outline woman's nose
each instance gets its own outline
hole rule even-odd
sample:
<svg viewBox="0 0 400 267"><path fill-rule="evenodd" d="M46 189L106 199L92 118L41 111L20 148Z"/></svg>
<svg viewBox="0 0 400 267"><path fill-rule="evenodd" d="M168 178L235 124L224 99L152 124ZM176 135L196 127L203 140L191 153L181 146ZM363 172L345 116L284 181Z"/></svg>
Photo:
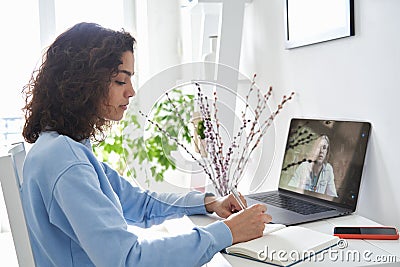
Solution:
<svg viewBox="0 0 400 267"><path fill-rule="evenodd" d="M135 90L134 89L132 83L127 90L126 93L126 97L130 98L131 97L135 96L136 94Z"/></svg>

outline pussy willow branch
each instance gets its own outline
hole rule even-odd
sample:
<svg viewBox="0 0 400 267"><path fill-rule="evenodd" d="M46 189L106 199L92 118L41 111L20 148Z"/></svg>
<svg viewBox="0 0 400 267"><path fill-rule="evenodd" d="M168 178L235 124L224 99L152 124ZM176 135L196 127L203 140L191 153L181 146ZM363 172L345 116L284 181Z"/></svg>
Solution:
<svg viewBox="0 0 400 267"><path fill-rule="evenodd" d="M257 140L255 142L248 153L239 159L239 162L237 168L235 168L235 171L233 176L233 180L236 184L237 183L239 178L241 177L246 166L247 165L251 155L259 144L262 138L272 123L275 118L283 108L284 104L289 100L291 100L294 94L294 92L293 91L289 97L283 96L283 98L281 102L278 106L276 110L266 119L257 132L255 132L254 136L258 134ZM238 172L236 175L236 170L238 170Z"/></svg>
<svg viewBox="0 0 400 267"><path fill-rule="evenodd" d="M209 111L207 108L207 104L209 103L205 104L204 102L207 101L207 98L204 99L203 94L201 90L198 90L197 96L198 95L197 101L200 108L200 112L204 122L204 128L206 129L208 128L210 123L211 123L208 118L210 117ZM216 188L219 192L221 186L217 178L218 177L214 171L214 170L212 166L213 164L212 159L210 159L210 174L211 172L210 178L216 186ZM214 138L210 135L212 135L209 131L205 131L204 134L207 146L207 153L213 153L214 155L214 151L212 151L213 146L211 146L211 140ZM196 86L198 85L196 82Z"/></svg>
<svg viewBox="0 0 400 267"><path fill-rule="evenodd" d="M198 83L195 83L198 89L198 96L197 101L200 108L200 112L204 122L204 126L205 130L204 133L207 146L207 154L211 156L210 162L210 166L212 177L213 182L217 185L216 188L219 192L222 190L222 184L220 179L218 179L220 176L219 169L215 167L215 159L214 155L216 154L215 147L215 133L211 121L211 116L209 108L208 100L207 96L203 96L203 92L202 92Z"/></svg>
<svg viewBox="0 0 400 267"><path fill-rule="evenodd" d="M211 155L211 164L215 172L215 177L218 182L219 186L219 190L225 191L226 184L225 180L227 175L223 163L223 145L221 136L219 130L219 121L217 115L218 110L216 104L217 99L216 92L214 92L214 98L213 105L214 111L213 113L216 126L215 129L212 122L211 115L210 107L207 96L204 95L199 84L195 82L198 92L198 103L203 119L205 127L205 139L207 143L208 150L208 154Z"/></svg>
<svg viewBox="0 0 400 267"><path fill-rule="evenodd" d="M230 165L231 156L235 148L240 148L242 143L243 134L246 129L247 125L247 121L246 117L247 111L249 108L249 99L250 95L254 89L256 74L254 74L253 77L252 81L247 94L245 98L245 107L243 112L242 110L242 124L239 129L237 133L233 138L231 145L228 149L228 154L225 161L225 169L228 173L228 168ZM240 153L240 149L237 149L237 155L238 157ZM229 187L233 186L237 186L235 185L230 184ZM229 181L230 183L233 181Z"/></svg>
<svg viewBox="0 0 400 267"><path fill-rule="evenodd" d="M223 144L222 137L219 130L220 126L220 123L217 114L218 110L217 105L218 98L217 97L217 93L218 92L214 91L214 99L213 104L214 110L213 115L214 113L214 119L216 128L215 133L217 137L216 139L217 151L217 158L219 166L218 165L219 170L222 174L223 185L224 183L225 185L226 175L226 174L223 163L224 159L223 150Z"/></svg>
<svg viewBox="0 0 400 267"><path fill-rule="evenodd" d="M194 160L199 164L199 166L203 168L203 169L215 186L217 186L215 182L215 179L213 179L211 174L205 164L204 164L193 155L178 139L162 128L159 124L149 119L147 115L140 111L139 112L140 114L146 118L148 122L152 124L154 126L165 135L172 140L178 145L184 149L186 153L188 153L192 158Z"/></svg>
<svg viewBox="0 0 400 267"><path fill-rule="evenodd" d="M261 94L259 88L256 88L257 92L257 105L254 111L255 115L253 120L251 124L250 132L246 137L245 141L242 141L242 137L240 143L245 144L241 148L237 150L237 155L238 161L237 166L234 170L233 177L238 177L231 180L235 186L238 180L241 175L237 176L238 172L243 173L239 171L244 167L241 164L248 150L251 146L251 142L252 142L255 135L254 130L257 124L259 126L259 120L263 112L267 107L267 102L269 98L272 93L272 87L270 87L268 92L264 95ZM246 118L245 113L247 110L248 105L249 107L248 101L250 96L253 91L254 80L256 76L254 75L252 84L246 97L246 108L244 113L243 111L242 122L242 126L239 132L241 136L243 136L242 132L246 130L247 124L251 122L250 120Z"/></svg>
<svg viewBox="0 0 400 267"><path fill-rule="evenodd" d="M197 102L204 125L204 133L209 160L203 159L204 163L194 156L176 137L172 136L157 123L149 119L148 116L140 112L154 126L186 151L203 169L220 195L228 194L230 186L236 186L246 167L253 152L257 148L263 137L275 118L288 100L292 99L293 91L289 97L284 96L277 108L265 121L260 122L262 116L267 107L267 103L272 93L272 87L265 95L261 94L260 89L256 87L257 93L257 104L254 110L254 117L251 119L246 118L249 108L249 98L254 90L255 80L255 74L245 99L246 103L244 111L242 111L242 124L228 147L225 156L223 151L224 145L219 128L220 124L218 117L217 97L216 90L214 94L212 106L210 106L208 97L203 92L199 84L195 83L197 90ZM180 121L185 125L184 120L167 93L166 94L168 100L171 104ZM238 159L237 164L233 168L232 157L236 148ZM228 176L228 171L234 171L231 180ZM189 134L192 139L194 139L193 135ZM196 142L195 146L200 150ZM212 124L214 119L215 125ZM247 135L248 127L250 128Z"/></svg>
<svg viewBox="0 0 400 267"><path fill-rule="evenodd" d="M234 175L235 176L237 172L238 171L243 167L239 164L241 164L245 155L250 148L251 144L257 133L259 133L259 130L255 131L255 127L259 124L259 120L263 112L267 107L267 102L269 98L272 93L272 87L270 87L268 92L261 98L261 94L259 93L260 89L258 88L257 87L258 94L257 92L258 103L255 109L255 116L251 124L250 132L249 133L246 137L244 144L241 149L238 150L238 156L239 162L238 160L237 168L235 168ZM242 122L245 127L247 126L246 122L250 122L251 121L246 119ZM259 126L260 129L263 126ZM236 182L237 182L235 178L234 180ZM260 102L262 103L260 106ZM246 128L243 129L246 130Z"/></svg>
<svg viewBox="0 0 400 267"><path fill-rule="evenodd" d="M171 104L173 108L175 113L182 124L187 130L188 128L186 125L185 121L181 115L177 107L174 103L169 96L168 92L165 93L165 94L169 103ZM204 167L200 165L203 169L206 168L205 172L207 173L207 172L211 174L212 172L212 171L207 164L203 164L204 166ZM198 145L194 140L194 136L188 131L190 135L191 139L195 142L193 142L197 150L200 151L200 149ZM201 147L204 149L204 146L202 142L199 142ZM205 158L204 160L206 161Z"/></svg>

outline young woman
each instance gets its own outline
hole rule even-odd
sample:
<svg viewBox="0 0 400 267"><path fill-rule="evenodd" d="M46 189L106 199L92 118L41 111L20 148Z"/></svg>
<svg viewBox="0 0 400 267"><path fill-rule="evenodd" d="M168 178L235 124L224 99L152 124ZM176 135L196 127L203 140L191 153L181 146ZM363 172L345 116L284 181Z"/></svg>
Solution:
<svg viewBox="0 0 400 267"><path fill-rule="evenodd" d="M333 167L328 161L330 147L330 143L329 139L327 135L320 135L314 142L314 146L312 150L312 161L310 162L306 161L301 163L296 170L288 185L291 186L323 194L326 194L333 197L337 197L336 186L335 187Z"/></svg>
<svg viewBox="0 0 400 267"><path fill-rule="evenodd" d="M130 100L135 94L131 80L134 73L133 37L124 31L115 31L90 23L79 23L60 35L48 48L41 66L32 76L30 83L25 87L26 101L25 111L27 119L22 133L26 141L34 144L28 153L24 164L22 198L35 259L37 266L114 266L199 266L210 260L214 254L230 244L261 237L265 223L270 222L271 217L265 213L266 207L258 204L243 211L231 195L220 198L192 191L186 195L153 193L133 186L106 164L96 159L91 148L91 141L100 141L111 123L122 119ZM205 227L196 227L186 234L169 238L150 240L142 239L126 229L131 224L147 227L171 217L195 214L205 214L215 212L226 220L216 222Z"/></svg>

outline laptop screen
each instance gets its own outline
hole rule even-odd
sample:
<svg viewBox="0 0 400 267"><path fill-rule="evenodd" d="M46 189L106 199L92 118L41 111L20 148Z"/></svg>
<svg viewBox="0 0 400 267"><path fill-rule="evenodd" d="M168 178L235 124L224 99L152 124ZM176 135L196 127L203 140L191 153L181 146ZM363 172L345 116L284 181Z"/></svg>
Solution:
<svg viewBox="0 0 400 267"><path fill-rule="evenodd" d="M279 188L330 201L336 202L345 206L355 208L357 201L368 140L370 132L371 124L367 122L328 120L308 119L295 118L291 120L285 151L279 184Z"/></svg>

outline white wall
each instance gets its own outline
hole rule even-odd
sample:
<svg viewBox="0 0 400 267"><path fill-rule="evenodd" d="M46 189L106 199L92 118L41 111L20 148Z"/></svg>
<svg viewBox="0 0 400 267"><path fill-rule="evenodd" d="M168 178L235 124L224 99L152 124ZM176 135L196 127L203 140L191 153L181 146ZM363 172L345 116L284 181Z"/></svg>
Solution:
<svg viewBox="0 0 400 267"><path fill-rule="evenodd" d="M146 1L137 1L137 37L137 49L136 53L137 59L137 74L139 77L139 84L142 85L149 79L160 72L169 67L179 64L182 56L180 49L181 44L180 13L180 9L179 0L150 0Z"/></svg>
<svg viewBox="0 0 400 267"><path fill-rule="evenodd" d="M400 9L400 0L355 0L355 36L289 50L284 49L284 0L254 0L246 5L240 71L245 75L250 77L257 72L257 83L262 87L272 85L275 93L273 100L276 105L282 95L294 90L296 94L295 98L276 119L275 143L266 145L268 154L271 147L275 146L274 162L270 171L268 166L258 169L257 174L264 175L268 172L268 177L261 189L277 188L287 129L290 117L296 116L347 119L359 119L371 121L373 126L366 162L358 209L359 213L384 224L400 225L400 196L397 192L400 187L396 166L400 146L396 139L400 127L397 121L400 75L400 38L399 33L400 18L396 15ZM138 32L138 44L148 44L148 69L139 70L142 78L148 78L167 67L177 64L181 58L180 50L179 13L177 0L170 0L163 3L154 0L147 2L143 15L148 28L145 34ZM166 13L166 8L173 14Z"/></svg>
<svg viewBox="0 0 400 267"><path fill-rule="evenodd" d="M272 85L275 90L275 102L279 100L281 95L293 90L297 93L294 99L276 120L276 139L275 160L267 181L261 186L265 189L277 187L280 168L282 161L286 133L290 117L295 116L369 120L373 126L360 195L358 213L384 224L400 226L400 181L397 167L400 148L397 138L400 128L398 121L400 89L400 37L399 32L400 18L398 14L400 7L400 0L355 0L355 36L289 50L284 49L283 1L273 0L255 0L246 7L241 60L241 72L250 76L254 73L258 74L257 83Z"/></svg>

